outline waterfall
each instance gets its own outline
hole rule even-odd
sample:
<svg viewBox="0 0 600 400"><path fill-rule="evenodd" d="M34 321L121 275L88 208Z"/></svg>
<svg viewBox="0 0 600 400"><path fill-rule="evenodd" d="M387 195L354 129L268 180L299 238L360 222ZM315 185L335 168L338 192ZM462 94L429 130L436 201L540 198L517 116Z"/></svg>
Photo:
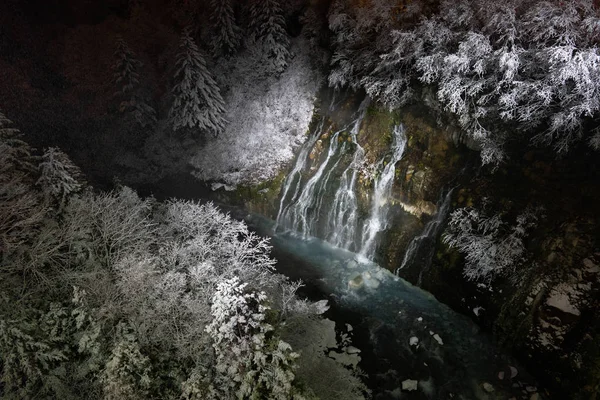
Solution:
<svg viewBox="0 0 600 400"><path fill-rule="evenodd" d="M350 125L331 134L328 148L315 172L311 171L310 153L325 131L325 122L321 121L314 132L302 147L291 171L284 181L276 224L276 228L285 228L295 231L304 237L313 236L325 238L328 242L337 247L359 252L361 257L371 259L376 249L378 234L386 229L389 206L386 201L390 196L395 176L395 165L403 156L406 145L406 136L402 125L394 127L392 143L389 156L379 161L376 168L379 172L373 183L374 192L371 199L369 213L363 225L359 219L359 206L356 187L361 167L365 160L365 151L358 141L361 124L366 114L369 101L368 97L361 102L354 120Z"/></svg>
<svg viewBox="0 0 600 400"><path fill-rule="evenodd" d="M387 220L389 208L388 202L391 192L395 176L395 165L402 157L404 153L407 141L403 126L399 125L394 128L393 133L392 155L390 159L374 182L374 190L371 202L370 215L364 225L359 255L367 259L372 260L376 249L376 239L379 232L387 229ZM382 159L377 169L379 170L384 160Z"/></svg>
<svg viewBox="0 0 600 400"><path fill-rule="evenodd" d="M345 222L352 221L345 237L353 238L356 227L357 204L354 190L358 172L355 166L361 162L364 156L364 150L358 145L357 140L360 125L365 115L369 101L367 97L361 104L356 119L351 123L350 142L341 139L340 134L348 131L348 126L333 133L329 140L329 145L325 159L321 162L316 172L306 182L301 178L309 173L310 153L319 138L323 133L324 123L320 124L317 130L303 146L292 170L284 182L276 226L290 229L299 233L304 237L311 236L318 236L318 230L320 226L333 226L333 220L339 219ZM329 183L337 183L338 179L336 172L346 152L351 145L356 146L352 162L344 171L334 198L334 208L337 207L338 212L324 214L323 205L324 199L331 188ZM351 197L355 201L346 201ZM351 244L348 239L347 247Z"/></svg>
<svg viewBox="0 0 600 400"><path fill-rule="evenodd" d="M302 145L293 168L284 181L278 214L276 220L275 231L277 231L279 225L282 220L282 216L286 213L287 209L285 205L287 199L287 204L293 204L297 199L301 185L302 173L309 160L309 155L313 147L323 132L325 124L324 118L323 118L313 133L306 142ZM291 190L294 192L290 195Z"/></svg>
<svg viewBox="0 0 600 400"><path fill-rule="evenodd" d="M422 234L414 238L410 243L405 253L401 266L396 270L396 274L407 265L411 264L420 259L422 263L417 285L421 285L421 278L423 271L427 270L431 262L436 241L448 212L450 205L452 194L455 188L451 188L447 193L443 199L438 202L438 211L434 218L426 224Z"/></svg>
<svg viewBox="0 0 600 400"><path fill-rule="evenodd" d="M361 104L358 112L359 116L355 121L350 134L351 141L356 147L353 158L351 162L344 171L340 180L340 184L335 194L331 210L328 214L327 223L329 230L327 241L337 247L353 250L356 239L358 220L358 204L355 188L360 166L364 160L365 152L358 142L358 136L361 123L364 118L369 102L368 96Z"/></svg>
<svg viewBox="0 0 600 400"><path fill-rule="evenodd" d="M288 207L281 215L281 222L295 231L300 233L305 237L316 234L316 227L318 216L318 209L313 206L315 201L319 200L320 194L325 191L330 172L333 168L326 172L327 168L336 154L340 146L338 138L342 131L337 131L332 135L326 159L322 162L316 172L306 183L299 195ZM300 181L296 190L299 191ZM324 175L326 179L322 179Z"/></svg>

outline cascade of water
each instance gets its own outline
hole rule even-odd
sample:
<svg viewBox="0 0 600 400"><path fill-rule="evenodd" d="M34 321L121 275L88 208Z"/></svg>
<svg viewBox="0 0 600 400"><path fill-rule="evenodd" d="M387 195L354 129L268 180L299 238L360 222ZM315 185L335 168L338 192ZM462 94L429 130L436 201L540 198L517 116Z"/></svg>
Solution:
<svg viewBox="0 0 600 400"><path fill-rule="evenodd" d="M395 176L395 165L402 157L404 153L407 141L403 125L394 126L393 135L392 154L390 159L374 182L374 190L372 198L369 217L365 223L362 234L360 251L359 255L367 259L372 260L376 249L376 239L379 232L387 229L387 219L389 208L387 201L390 196ZM377 169L379 170L384 160L382 159Z"/></svg>
<svg viewBox="0 0 600 400"><path fill-rule="evenodd" d="M342 131L337 131L331 136L328 152L326 158L320 165L316 172L306 183L301 191L299 190L300 182L298 181L298 186L296 190L299 194L280 215L279 222L302 234L305 237L315 233L318 211L313 205L318 198L318 194L322 193L325 189L326 184L333 168L328 170L329 165L337 152L340 145L339 136ZM321 179L324 175L326 179Z"/></svg>
<svg viewBox="0 0 600 400"><path fill-rule="evenodd" d="M443 199L438 202L438 212L432 220L426 224L425 228L422 234L414 238L410 243L405 253L401 266L396 270L396 274L408 264L413 264L418 257L423 263L418 280L418 285L421 285L421 280L422 272L428 268L431 261L433 251L435 247L435 241L440 232L440 230L449 210L452 194L455 188L451 188Z"/></svg>
<svg viewBox="0 0 600 400"><path fill-rule="evenodd" d="M284 183L277 220L277 226L284 226L302 234L304 237L317 235L318 226L334 226L334 232L341 226L350 220L350 224L344 228L349 232L344 236L348 242L333 242L338 246L347 248L353 243L349 240L354 238L356 229L357 207L354 189L358 171L355 165L359 165L364 157L364 150L356 143L360 125L365 115L369 100L365 99L360 105L357 118L353 123L350 133L351 141L356 147L351 164L344 171L334 198L334 209L338 212L329 212L324 221L319 220L324 200L332 177L337 175L338 166L342 160L350 143L340 138L340 134L347 131L347 127L332 134L329 140L329 147L326 157L320 164L317 170L306 183L302 183L302 173L306 172L310 151L322 133L322 127L303 147L294 167ZM336 225L336 218L340 221L340 225Z"/></svg>
<svg viewBox="0 0 600 400"><path fill-rule="evenodd" d="M328 214L327 222L330 232L327 238L328 242L338 247L352 250L356 242L356 238L358 219L358 203L355 189L360 165L364 159L365 151L358 142L358 136L361 124L365 116L370 100L367 96L360 105L358 113L358 117L355 121L350 134L351 141L356 147L352 161L344 171L340 180L330 212Z"/></svg>
<svg viewBox="0 0 600 400"><path fill-rule="evenodd" d="M325 125L325 119L323 118L313 133L306 142L302 145L293 168L286 178L283 185L282 195L280 201L279 209L274 230L277 231L278 227L290 204L293 204L297 199L301 185L302 175L302 171L304 170L309 159L309 155L313 147L323 132L322 132ZM288 206L285 206L286 202Z"/></svg>

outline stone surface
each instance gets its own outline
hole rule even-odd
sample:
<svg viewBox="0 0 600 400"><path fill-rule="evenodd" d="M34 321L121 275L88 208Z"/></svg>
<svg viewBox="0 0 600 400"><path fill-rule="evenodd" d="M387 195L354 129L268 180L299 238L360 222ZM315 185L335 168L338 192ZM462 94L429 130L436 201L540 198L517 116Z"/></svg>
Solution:
<svg viewBox="0 0 600 400"><path fill-rule="evenodd" d="M402 382L402 390L407 391L414 391L418 389L418 382L417 380L407 379Z"/></svg>
<svg viewBox="0 0 600 400"><path fill-rule="evenodd" d="M490 383L486 382L485 381L482 385L483 389L487 392L490 393L494 392L494 388Z"/></svg>

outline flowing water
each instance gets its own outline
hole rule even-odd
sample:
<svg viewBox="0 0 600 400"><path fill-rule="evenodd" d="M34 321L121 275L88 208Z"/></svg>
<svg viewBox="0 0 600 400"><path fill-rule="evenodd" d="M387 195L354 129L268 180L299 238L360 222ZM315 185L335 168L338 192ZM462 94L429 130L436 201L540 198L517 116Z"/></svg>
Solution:
<svg viewBox="0 0 600 400"><path fill-rule="evenodd" d="M248 224L260 234L272 237L273 253L276 258L285 261L278 264L278 271L293 279L301 279L321 297L327 297L335 304L328 316L343 324L353 321L355 338L354 345L362 350L362 367L369 372L369 383L376 399L497 399L522 398L524 385L531 385L532 380L520 367L518 377L511 377L517 363L497 348L487 335L482 334L471 320L453 311L432 296L373 263L378 244L389 224L390 202L397 164L405 153L407 138L402 125L393 127L391 148L373 167L372 187L367 198L368 210L360 209L357 187L361 169L365 167L366 155L357 138L370 101L367 97L357 109L351 123L333 132L323 116L300 150L292 170L284 181L276 222L254 215L246 217ZM411 241L396 272L408 266L418 266L420 272L418 280L419 286L423 273L430 267L436 244L450 208L453 188L439 198L437 214L426 225L422 233ZM343 103L333 96L328 109L331 114ZM412 385L410 392L402 383ZM499 374L507 378L499 380Z"/></svg>
<svg viewBox="0 0 600 400"><path fill-rule="evenodd" d="M388 200L390 196L393 183L395 176L395 165L402 157L404 153L407 141L403 125L394 126L393 135L392 154L391 159L387 161L381 173L375 180L371 204L370 214L364 226L359 254L363 257L369 260L373 259L376 247L376 239L378 234L386 229L388 225L388 217L389 207ZM385 162L381 159L380 164Z"/></svg>
<svg viewBox="0 0 600 400"><path fill-rule="evenodd" d="M358 135L370 101L367 96L361 103L351 124L330 134L327 152L318 161L318 167L313 166L311 155L320 137L324 136L327 125L321 121L300 150L293 168L284 181L276 223L276 230L288 230L296 233L305 238L311 236L322 237L334 246L358 252L363 257L371 259L376 251L379 234L387 228L388 201L395 177L395 165L402 157L406 144L406 138L403 126L399 125L393 128L392 137L393 142L388 154L375 165L376 176L373 182L373 193L371 197L369 213L366 217L359 216L359 206L357 184L361 168L365 162L365 151L358 141ZM335 108L333 99L330 108Z"/></svg>
<svg viewBox="0 0 600 400"><path fill-rule="evenodd" d="M247 223L261 235L271 236L275 257L286 262L278 263L278 270L294 279L302 279L323 297L327 297L335 303L334 311L328 316L341 323L353 322L354 345L362 350L360 365L369 372L369 383L374 392L374 399L500 399L521 398L523 386L533 384L529 376L512 359L497 348L487 335L481 333L476 325L468 318L455 312L435 299L432 295L412 285L359 255L333 246L319 239L309 237L303 238L286 232L274 233L274 222L257 215L251 215L246 218ZM416 391L402 390L402 382L409 379L416 381ZM519 375L510 380L512 366ZM500 381L498 375L502 370L506 377ZM484 384L493 385L493 392L489 392L490 387Z"/></svg>
<svg viewBox="0 0 600 400"><path fill-rule="evenodd" d="M430 266L435 248L436 241L441 232L445 220L449 211L452 195L454 188L452 188L446 194L438 203L438 211L432 220L427 223L422 233L411 240L411 241L405 252L402 263L396 270L397 275L402 268L419 263L420 271L417 283L420 287L423 274Z"/></svg>

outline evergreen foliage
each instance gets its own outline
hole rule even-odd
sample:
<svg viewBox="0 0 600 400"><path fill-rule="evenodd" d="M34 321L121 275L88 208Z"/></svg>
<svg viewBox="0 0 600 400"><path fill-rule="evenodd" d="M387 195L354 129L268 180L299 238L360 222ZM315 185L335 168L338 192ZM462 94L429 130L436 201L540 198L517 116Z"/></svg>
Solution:
<svg viewBox="0 0 600 400"><path fill-rule="evenodd" d="M515 274L516 270L526 258L526 250L524 240L528 235L528 230L536 226L540 214L531 209L526 210L516 218L516 225L510 226L498 215L489 216L479 210L472 208L462 208L454 211L451 215L447 230L443 237L443 241L449 245L456 248L465 255L466 260L464 274L469 280L490 280L497 276L511 276Z"/></svg>
<svg viewBox="0 0 600 400"><path fill-rule="evenodd" d="M59 202L59 209L63 208L66 202L68 196L81 190L83 185L81 181L82 177L81 171L71 161L66 154L59 149L54 147L50 147L45 151L39 164L40 176L36 184L41 186L43 192L47 198L52 198Z"/></svg>
<svg viewBox="0 0 600 400"><path fill-rule="evenodd" d="M211 14L210 18L212 26L213 35L211 44L214 55L223 54L227 56L235 53L241 44L241 30L236 23L232 4L232 0L211 0Z"/></svg>
<svg viewBox="0 0 600 400"><path fill-rule="evenodd" d="M336 1L330 14L330 28L335 33L330 85L363 88L371 95L392 108L401 106L411 99L417 86L432 85L442 106L456 116L461 127L480 145L483 164L497 165L505 159L504 143L517 131L527 132L534 143L544 143L552 146L559 154L566 151L598 124L600 80L600 60L597 46L599 19L591 0L563 1L541 1L513 0L501 3L474 0L442 1L438 13L423 18L417 23L412 23L407 12L399 18L405 18L401 29L389 27L382 28L381 20L393 21L386 10L375 4L350 12L346 1ZM587 142L596 148L597 136L589 135ZM368 42L378 44L369 47Z"/></svg>
<svg viewBox="0 0 600 400"><path fill-rule="evenodd" d="M188 28L182 34L179 47L180 51L177 57L175 77L176 82L173 91L173 102L169 113L169 117L174 130L185 128L197 128L211 133L216 136L223 131L226 123L224 116L224 102L217 84L208 70L204 58L190 33Z"/></svg>
<svg viewBox="0 0 600 400"><path fill-rule="evenodd" d="M282 8L279 0L256 0L251 3L250 8L250 22L249 27L252 38L263 46L264 51L274 68L276 72L281 73L287 68L289 59L291 56L289 39L286 30L286 26Z"/></svg>
<svg viewBox="0 0 600 400"><path fill-rule="evenodd" d="M117 41L117 48L114 54L115 60L113 67L114 72L115 84L119 89L116 95L122 99L118 110L123 113L127 112L132 114L139 125L142 127L153 126L156 122L156 112L141 95L139 69L143 66L142 62L138 60L123 38L119 37Z"/></svg>

